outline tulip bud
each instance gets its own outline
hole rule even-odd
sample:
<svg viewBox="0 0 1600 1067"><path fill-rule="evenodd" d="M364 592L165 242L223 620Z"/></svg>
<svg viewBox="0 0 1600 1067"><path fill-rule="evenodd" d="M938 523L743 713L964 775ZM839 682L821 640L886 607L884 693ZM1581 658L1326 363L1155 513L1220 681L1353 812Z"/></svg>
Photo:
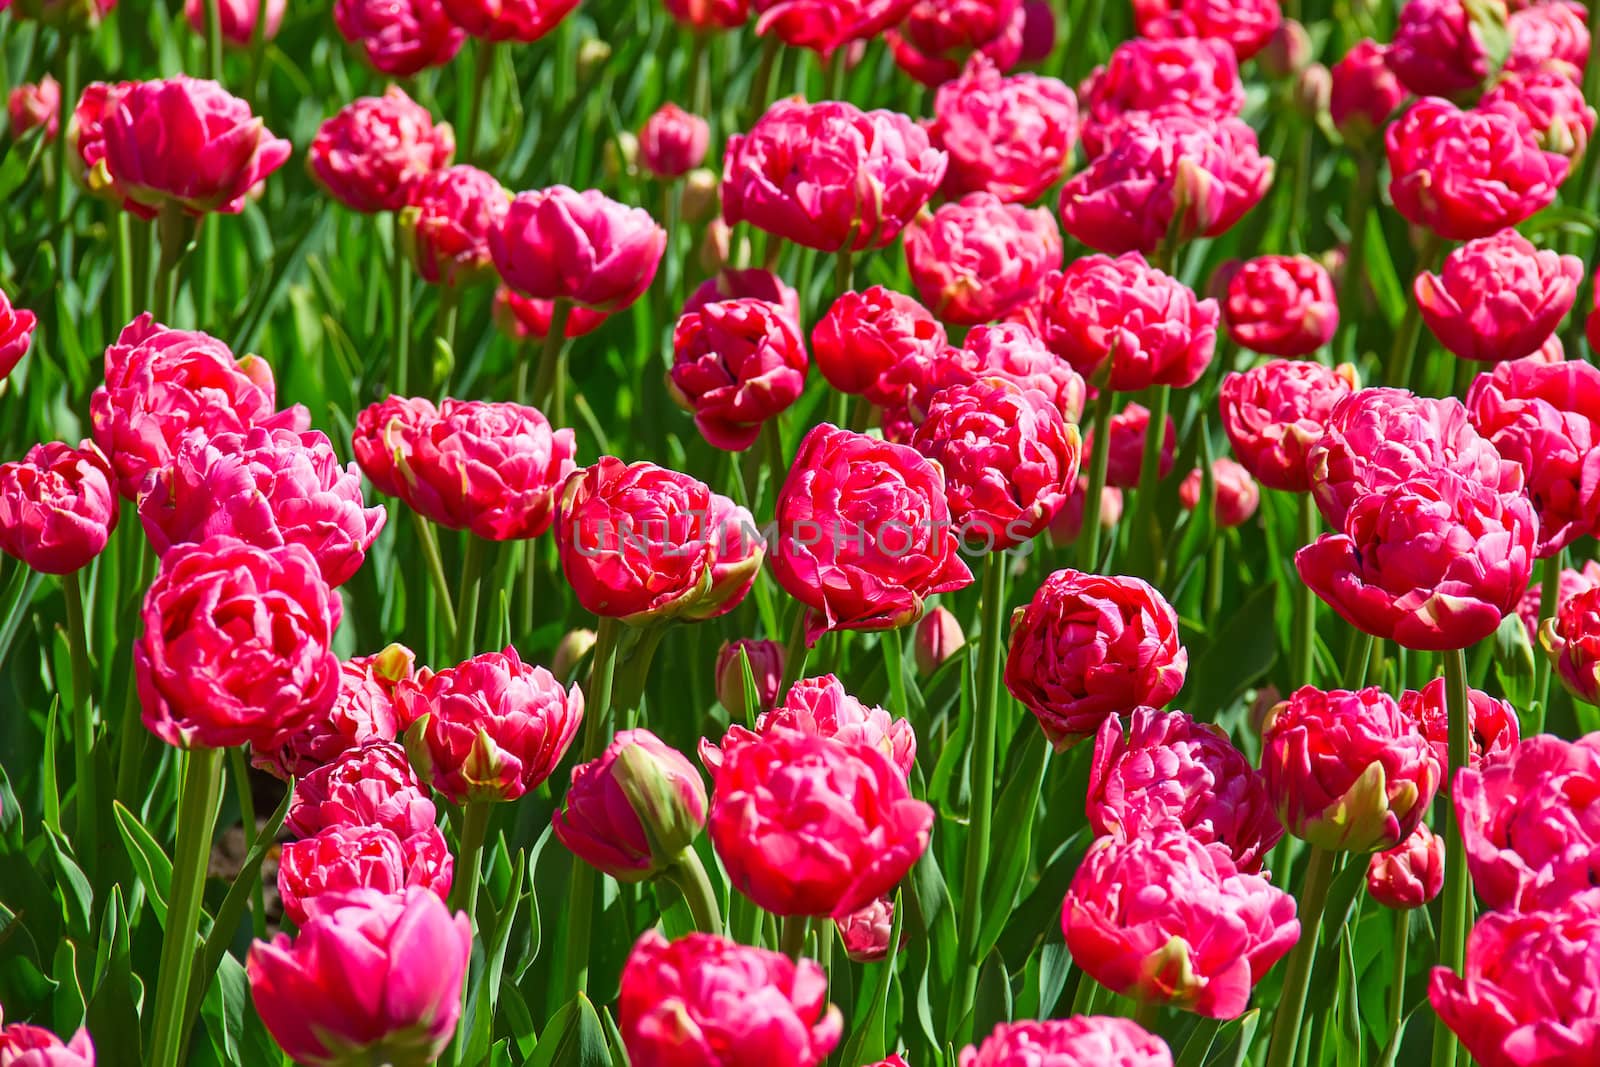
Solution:
<svg viewBox="0 0 1600 1067"><path fill-rule="evenodd" d="M889 897L882 897L856 912L837 920L836 925L848 957L856 963L880 962L889 957L895 910L893 902Z"/></svg>
<svg viewBox="0 0 1600 1067"><path fill-rule="evenodd" d="M707 120L668 102L647 119L640 132L641 159L646 170L659 179L670 179L680 177L701 163L705 157L709 140L710 129Z"/></svg>
<svg viewBox="0 0 1600 1067"><path fill-rule="evenodd" d="M730 261L730 246L732 231L727 222L720 217L715 217L708 224L699 247L697 258L700 267L708 274L715 274L722 270Z"/></svg>
<svg viewBox="0 0 1600 1067"><path fill-rule="evenodd" d="M597 640L597 635L594 630L580 628L570 631L563 636L554 653L551 663L551 671L560 681L570 682L581 660L591 651Z"/></svg>
<svg viewBox="0 0 1600 1067"><path fill-rule="evenodd" d="M580 84L589 82L609 60L613 52L611 45L605 41L594 37L583 41L578 50L576 66Z"/></svg>
<svg viewBox="0 0 1600 1067"><path fill-rule="evenodd" d="M1329 112L1333 79L1327 67L1319 63L1312 63L1301 71L1295 87L1295 104L1306 118L1315 121Z"/></svg>
<svg viewBox="0 0 1600 1067"><path fill-rule="evenodd" d="M607 177L614 180L621 176L635 177L638 172L638 161L640 148L638 137L630 131L625 130L618 133L615 138L606 142L602 151L602 164Z"/></svg>
<svg viewBox="0 0 1600 1067"><path fill-rule="evenodd" d="M1285 19L1272 34L1262 52L1258 53L1258 62L1262 71L1268 78L1279 80L1294 76L1304 69L1311 58L1312 44L1308 31L1301 23L1292 19Z"/></svg>
<svg viewBox="0 0 1600 1067"><path fill-rule="evenodd" d="M748 720L755 714L770 710L777 702L786 655L783 646L772 640L741 639L723 644L718 655L716 670L716 689L719 701L734 719ZM758 707L751 709L746 698L744 663L747 656L758 699Z"/></svg>
<svg viewBox="0 0 1600 1067"><path fill-rule="evenodd" d="M943 606L934 608L917 623L914 635L914 654L918 672L924 676L930 675L944 663L964 648L966 641L962 627L955 615Z"/></svg>
<svg viewBox="0 0 1600 1067"><path fill-rule="evenodd" d="M719 190L718 177L714 171L705 167L699 167L686 174L680 194L680 213L685 222L696 223L704 221L716 211L719 203Z"/></svg>
<svg viewBox="0 0 1600 1067"><path fill-rule="evenodd" d="M1422 823L1408 838L1393 849L1374 854L1369 862L1366 878L1368 892L1379 904L1387 908L1401 910L1422 907L1437 896L1442 888L1445 857L1443 841Z"/></svg>

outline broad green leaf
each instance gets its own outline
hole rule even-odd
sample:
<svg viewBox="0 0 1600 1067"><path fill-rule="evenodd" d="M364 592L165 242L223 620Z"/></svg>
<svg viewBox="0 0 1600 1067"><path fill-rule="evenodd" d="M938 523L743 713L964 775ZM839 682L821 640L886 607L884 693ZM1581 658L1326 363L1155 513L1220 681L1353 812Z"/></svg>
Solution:
<svg viewBox="0 0 1600 1067"><path fill-rule="evenodd" d="M887 960L867 966L875 978L867 1015L863 1018L853 1021L851 1036L845 1047L842 1060L848 1063L868 1063L882 1060L886 1054L885 1021L884 1017L890 988L894 981L897 953L893 947L900 944L904 916L901 894L896 893L889 943L892 948ZM833 936L832 929L823 929L822 936Z"/></svg>
<svg viewBox="0 0 1600 1067"><path fill-rule="evenodd" d="M1232 704L1247 688L1269 671L1280 653L1274 623L1276 583L1267 583L1255 591L1238 610L1219 627L1207 649L1191 662L1184 690L1180 697L1181 704L1203 720Z"/></svg>
<svg viewBox="0 0 1600 1067"><path fill-rule="evenodd" d="M527 1067L612 1067L612 1061L604 1031L593 1004L585 994L581 994L558 1011L538 1041Z"/></svg>
<svg viewBox="0 0 1600 1067"><path fill-rule="evenodd" d="M159 924L164 928L167 911L167 900L171 878L171 862L159 845L135 816L118 801L113 801L113 811L128 854L140 883L149 897Z"/></svg>
<svg viewBox="0 0 1600 1067"><path fill-rule="evenodd" d="M1023 732L1027 739L1019 765L1008 769L1005 786L1000 795L994 818L996 833L984 890L983 907L984 916L978 943L979 954L986 955L994 947L1014 909L1017 894L1028 870L1034 834L1034 817L1051 748L1042 731L1026 722Z"/></svg>

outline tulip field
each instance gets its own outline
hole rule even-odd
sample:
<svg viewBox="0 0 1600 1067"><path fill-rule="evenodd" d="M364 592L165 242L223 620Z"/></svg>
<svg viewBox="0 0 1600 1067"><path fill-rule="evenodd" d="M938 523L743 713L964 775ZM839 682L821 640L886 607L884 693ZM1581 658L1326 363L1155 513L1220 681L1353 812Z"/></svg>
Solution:
<svg viewBox="0 0 1600 1067"><path fill-rule="evenodd" d="M1600 1067L1600 169L1596 6L1545 0L4 0L0 8L0 865L0 1067Z"/></svg>

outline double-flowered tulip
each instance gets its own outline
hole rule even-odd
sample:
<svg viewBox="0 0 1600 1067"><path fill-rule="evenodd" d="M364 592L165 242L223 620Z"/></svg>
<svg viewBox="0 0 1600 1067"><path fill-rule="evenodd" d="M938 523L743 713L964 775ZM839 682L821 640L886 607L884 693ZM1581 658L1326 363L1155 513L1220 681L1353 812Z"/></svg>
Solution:
<svg viewBox="0 0 1600 1067"><path fill-rule="evenodd" d="M1583 262L1574 256L1539 250L1513 229L1508 229L1465 243L1447 256L1440 275L1424 272L1416 277L1413 288L1424 322L1443 345L1460 358L1495 363L1532 355L1549 339L1573 305L1583 274Z"/></svg>
<svg viewBox="0 0 1600 1067"><path fill-rule="evenodd" d="M713 301L681 316L673 332L673 362L668 375L669 391L678 403L693 413L697 428L711 445L727 451L742 451L755 443L765 423L791 406L803 391L808 364L804 343L796 323L781 305L756 298Z"/></svg>
<svg viewBox="0 0 1600 1067"><path fill-rule="evenodd" d="M969 192L986 191L1007 202L1032 203L1067 172L1078 130L1078 105L1071 88L1056 79L1027 73L1004 78L994 63L980 53L972 58L960 77L941 86L936 95L929 137L950 157L943 187L946 194L956 198Z"/></svg>
<svg viewBox="0 0 1600 1067"><path fill-rule="evenodd" d="M1241 373L1229 373L1222 382L1219 403L1222 423L1235 456L1257 480L1271 489L1305 493L1312 488L1306 457L1322 436L1325 422L1336 405L1358 387L1354 368L1347 363L1332 369L1311 361L1273 360Z"/></svg>
<svg viewBox="0 0 1600 1067"><path fill-rule="evenodd" d="M395 77L407 77L430 67L443 66L456 55L465 39L465 32L447 14L440 0L334 0L333 17L339 33L349 42L359 47L368 62L381 73Z"/></svg>
<svg viewBox="0 0 1600 1067"><path fill-rule="evenodd" d="M1333 282L1326 268L1309 256L1268 255L1245 261L1229 277L1222 308L1230 336L1242 347L1261 354L1286 357L1307 356L1331 340L1339 324L1339 310Z"/></svg>
<svg viewBox="0 0 1600 1067"><path fill-rule="evenodd" d="M968 194L912 221L905 233L905 253L911 277L921 299L942 321L954 325L975 325L999 319L1035 297L1046 274L1061 265L1062 241L1054 218L1046 208L1031 209L1004 202L988 191Z"/></svg>
<svg viewBox="0 0 1600 1067"><path fill-rule="evenodd" d="M1278 0L1132 0L1135 27L1140 35L1153 38L1197 37L1222 40L1230 44L1241 62L1253 56L1264 47L1282 22L1282 14Z"/></svg>
<svg viewBox="0 0 1600 1067"><path fill-rule="evenodd" d="M403 645L391 644L375 655L355 657L341 663L339 695L326 716L311 720L298 732L282 739L272 748L256 748L253 753L253 764L283 779L300 778L371 741L393 742L399 734L399 715L394 703L394 692L399 683L414 676L414 654Z"/></svg>
<svg viewBox="0 0 1600 1067"><path fill-rule="evenodd" d="M410 185L420 177L449 165L455 149L453 129L447 124L434 122L428 110L411 99L400 86L390 85L382 97L360 97L321 124L307 152L307 164L318 183L348 208L362 212L398 211L405 206Z"/></svg>
<svg viewBox="0 0 1600 1067"><path fill-rule="evenodd" d="M1444 840L1432 833L1425 824L1419 824L1409 837L1391 849L1373 854L1367 866L1366 883L1368 894L1383 907L1399 910L1420 908L1437 897L1443 886L1445 855Z"/></svg>
<svg viewBox="0 0 1600 1067"><path fill-rule="evenodd" d="M508 285L525 295L539 299L562 300L597 311L613 312L629 306L648 288L655 274L667 242L666 232L644 209L626 206L593 189L580 192L560 185L516 195L488 233L488 247L496 267Z"/></svg>
<svg viewBox="0 0 1600 1067"><path fill-rule="evenodd" d="M37 571L64 574L83 568L104 549L118 518L116 480L108 460L92 442L84 441L76 448L61 442L47 442L31 447L22 460L0 464L0 549Z"/></svg>
<svg viewBox="0 0 1600 1067"><path fill-rule="evenodd" d="M1130 1019L1104 1016L1075 1016L1063 1019L1001 1023L980 1044L963 1048L958 1059L959 1067L1018 1067L1022 1065L1045 1067L1172 1067L1173 1059L1166 1043Z"/></svg>
<svg viewBox="0 0 1600 1067"><path fill-rule="evenodd" d="M1235 55L1227 43L1214 39L1182 37L1163 39L1135 38L1116 46L1106 64L1095 69L1080 87L1084 112L1083 136L1086 155L1092 160L1109 148L1108 135L1120 118L1173 113L1220 119L1238 116L1243 110L1245 98Z"/></svg>
<svg viewBox="0 0 1600 1067"><path fill-rule="evenodd" d="M301 928L313 917L340 906L352 891L373 890L386 895L400 894L412 886L424 887L445 899L451 887L454 862L442 833L432 825L402 839L386 827L351 823L326 828L314 836L284 844L279 855L277 886L287 916Z"/></svg>

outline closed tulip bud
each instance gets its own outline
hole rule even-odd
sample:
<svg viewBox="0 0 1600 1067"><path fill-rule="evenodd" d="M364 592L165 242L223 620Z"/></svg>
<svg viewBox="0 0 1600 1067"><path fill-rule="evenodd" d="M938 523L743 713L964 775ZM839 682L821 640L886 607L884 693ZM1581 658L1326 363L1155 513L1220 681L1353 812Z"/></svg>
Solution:
<svg viewBox="0 0 1600 1067"><path fill-rule="evenodd" d="M705 156L709 140L709 125L705 119L686 111L669 101L652 114L643 125L639 137L639 158L647 171L657 178L668 179L680 177L701 163Z"/></svg>
<svg viewBox="0 0 1600 1067"><path fill-rule="evenodd" d="M732 228L721 216L708 221L697 251L697 263L707 274L714 274L723 270L731 261L731 248Z"/></svg>
<svg viewBox="0 0 1600 1067"><path fill-rule="evenodd" d="M895 911L893 899L884 897L834 922L849 959L858 963L880 962L890 957Z"/></svg>
<svg viewBox="0 0 1600 1067"><path fill-rule="evenodd" d="M457 165L422 175L410 187L399 220L403 241L417 271L426 282L453 287L469 285L493 275L491 258L490 235L507 211L507 194L494 177L470 165Z"/></svg>
<svg viewBox="0 0 1600 1067"><path fill-rule="evenodd" d="M1327 67L1319 63L1312 63L1301 71L1295 83L1294 99L1296 107L1306 119L1314 121L1329 113L1331 97L1331 75Z"/></svg>
<svg viewBox="0 0 1600 1067"><path fill-rule="evenodd" d="M1212 462L1213 498L1213 516L1217 527L1225 529L1242 525L1254 515L1259 504L1260 492L1255 480L1242 465L1226 457L1220 457ZM1198 506L1203 486L1203 472L1198 468L1190 471L1178 488L1180 505L1191 512Z"/></svg>
<svg viewBox="0 0 1600 1067"><path fill-rule="evenodd" d="M435 123L427 109L413 101L399 86L389 85L383 96L359 98L322 123L307 152L307 162L315 179L344 205L359 212L399 211L405 206L410 185L419 178L448 166L456 148L453 130L447 123Z"/></svg>
<svg viewBox="0 0 1600 1067"><path fill-rule="evenodd" d="M705 826L707 801L700 775L686 758L645 729L619 731L600 757L575 768L562 807L554 813L552 824L556 838L580 859L617 880L630 882L650 879L677 863Z"/></svg>
<svg viewBox="0 0 1600 1067"><path fill-rule="evenodd" d="M1388 47L1367 38L1356 43L1331 69L1329 107L1332 120L1347 141L1363 144L1384 127L1389 117L1406 97L1406 91L1387 63Z"/></svg>
<svg viewBox="0 0 1600 1067"><path fill-rule="evenodd" d="M924 676L931 675L950 658L963 650L967 643L961 624L952 612L942 606L936 606L916 624L913 639L913 651L918 673Z"/></svg>
<svg viewBox="0 0 1600 1067"><path fill-rule="evenodd" d="M734 720L746 719L769 710L777 703L786 654L782 644L772 640L741 639L721 645L716 664L716 690L719 701ZM745 663L747 658L757 697L757 707L749 707L746 697Z"/></svg>
<svg viewBox="0 0 1600 1067"><path fill-rule="evenodd" d="M23 1023L15 1023L8 1026L0 1026L0 1063L10 1067L95 1067L95 1050L87 1029L80 1027L69 1042L64 1042L52 1032L42 1027Z"/></svg>
<svg viewBox="0 0 1600 1067"><path fill-rule="evenodd" d="M958 1058L959 1067L1009 1067L1034 1062L1055 1067L1172 1067L1172 1056L1166 1044L1137 1023L1122 1017L1078 1016L1064 1019L1002 1023L978 1045L964 1047Z"/></svg>
<svg viewBox="0 0 1600 1067"><path fill-rule="evenodd" d="M1301 72L1312 59L1312 44L1309 33L1303 24L1293 19L1285 19L1271 35L1262 51L1257 56L1259 66L1267 77L1278 80L1289 78Z"/></svg>
<svg viewBox="0 0 1600 1067"><path fill-rule="evenodd" d="M402 79L431 67L443 66L455 56L465 39L465 33L447 14L440 0L335 0L333 11L335 25L345 40L358 47L369 63L381 73Z"/></svg>
<svg viewBox="0 0 1600 1067"><path fill-rule="evenodd" d="M54 141L59 133L61 99L59 83L47 73L37 84L24 83L13 88L7 98L7 107L11 137L19 139L33 129L43 128L46 142Z"/></svg>
<svg viewBox="0 0 1600 1067"><path fill-rule="evenodd" d="M623 177L635 177L638 172L639 144L638 136L630 131L619 131L614 138L608 139L602 146L601 160L603 169L607 177L613 180Z"/></svg>
<svg viewBox="0 0 1600 1067"><path fill-rule="evenodd" d="M680 195L680 211L685 222L693 223L704 222L719 210L720 196L718 177L715 172L706 167L696 167L685 176Z"/></svg>
<svg viewBox="0 0 1600 1067"><path fill-rule="evenodd" d="M57 441L34 445L21 461L0 464L0 549L37 571L55 574L75 572L88 564L104 549L119 517L115 478L109 462L93 442L84 441L76 448Z"/></svg>
<svg viewBox="0 0 1600 1067"><path fill-rule="evenodd" d="M1419 824L1409 837L1394 848L1373 854L1367 867L1366 884L1369 895L1383 907L1399 910L1414 909L1425 905L1436 897L1442 889L1444 874L1445 852L1443 840L1431 832L1425 824Z"/></svg>
<svg viewBox="0 0 1600 1067"><path fill-rule="evenodd" d="M558 643L551 662L551 671L561 682L570 682L576 674L579 665L585 657L589 655L597 640L597 635L594 630L579 628L567 632Z"/></svg>
<svg viewBox="0 0 1600 1067"><path fill-rule="evenodd" d="M1305 685L1269 712L1264 727L1261 769L1279 816L1290 833L1322 849L1367 852L1391 848L1403 841L1420 823L1439 785L1443 772L1416 719L1402 712L1396 701L1375 687L1356 692L1339 690L1324 692Z"/></svg>

